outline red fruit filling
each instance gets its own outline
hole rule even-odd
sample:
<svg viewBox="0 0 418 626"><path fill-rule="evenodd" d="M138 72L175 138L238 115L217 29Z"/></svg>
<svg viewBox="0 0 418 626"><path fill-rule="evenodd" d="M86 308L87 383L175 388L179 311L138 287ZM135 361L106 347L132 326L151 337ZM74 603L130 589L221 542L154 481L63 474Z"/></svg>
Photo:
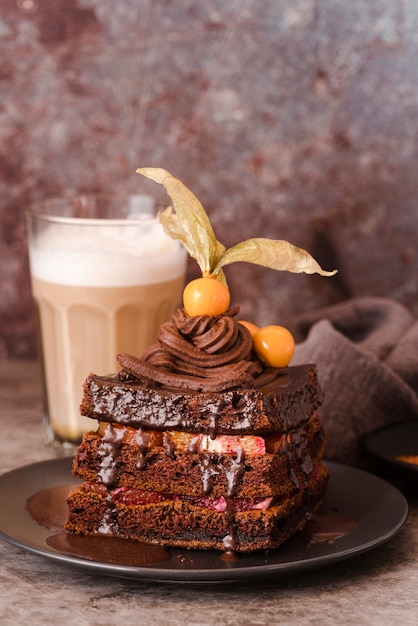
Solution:
<svg viewBox="0 0 418 626"><path fill-rule="evenodd" d="M120 487L112 491L112 497L115 504L123 504L129 506L153 504L165 501L182 500L192 505L210 509L215 511L222 512L227 510L242 511L255 510L253 509L266 510L271 504L274 498L270 497L252 499L248 498L226 498L223 496L217 498L213 498L202 496L182 496L174 494L165 494L160 492L135 489L127 487Z"/></svg>
<svg viewBox="0 0 418 626"><path fill-rule="evenodd" d="M179 431L161 431L138 429L122 425L101 423L98 430L98 434L105 439L111 440L115 439L129 445L137 445L143 450L155 447L165 447L168 452L177 452L181 453L190 452L207 452L215 454L236 454L242 451L247 455L259 455L278 452L285 443L287 435L269 435L265 436L245 435L219 435L212 439L209 435L190 433Z"/></svg>

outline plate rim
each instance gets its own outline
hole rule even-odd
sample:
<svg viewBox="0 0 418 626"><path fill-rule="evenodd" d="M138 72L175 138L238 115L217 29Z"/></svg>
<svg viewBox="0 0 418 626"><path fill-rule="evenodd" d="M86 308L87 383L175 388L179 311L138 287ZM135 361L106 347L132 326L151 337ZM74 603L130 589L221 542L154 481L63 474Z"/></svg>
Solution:
<svg viewBox="0 0 418 626"><path fill-rule="evenodd" d="M160 567L111 564L86 559L58 552L46 545L47 549L42 549L18 539L5 532L2 527L2 519L0 515L0 539L19 548L52 561L102 574L145 581L200 584L211 583L240 582L256 578L260 580L288 573L298 573L318 568L351 558L375 548L390 540L400 531L408 518L409 506L405 497L397 488L381 478L363 469L325 460L331 476L337 472L348 474L367 475L368 479L385 489L390 491L391 495L399 500L400 508L396 522L385 532L355 547L348 547L334 553L300 559L291 562L267 563L260 565L235 566L231 568L215 569L206 568L196 569L166 568ZM5 482L17 474L31 473L59 465L63 473L67 468L69 482L75 482L70 472L72 457L49 459L18 467L0 475L0 493ZM51 484L47 484L41 488L63 484L62 480L58 482L51 480ZM19 512L29 516L24 505ZM181 551L191 554L188 550L171 548L172 551ZM43 532L55 533L39 526ZM32 492L25 495L24 503ZM246 557L242 554L241 559Z"/></svg>
<svg viewBox="0 0 418 626"><path fill-rule="evenodd" d="M398 459L383 452L376 445L376 440L382 435L401 430L407 427L415 427L418 434L418 419L408 419L384 425L365 434L362 440L363 447L368 454L379 461L391 466L404 470L412 475L418 474L418 466Z"/></svg>

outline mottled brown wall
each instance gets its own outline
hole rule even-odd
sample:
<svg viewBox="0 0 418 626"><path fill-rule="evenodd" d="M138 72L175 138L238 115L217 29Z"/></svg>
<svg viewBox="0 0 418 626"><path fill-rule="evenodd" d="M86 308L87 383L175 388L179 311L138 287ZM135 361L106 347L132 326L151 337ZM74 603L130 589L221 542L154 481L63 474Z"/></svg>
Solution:
<svg viewBox="0 0 418 626"><path fill-rule="evenodd" d="M227 274L247 317L258 323L284 322L297 313L355 295L394 296L418 314L417 202L418 4L415 0L227 0L0 0L0 357L21 357L35 354L34 327L25 248L24 211L32 200L71 190L137 190L137 166L161 166L172 171L194 190L210 213L219 238L228 245L253 235L288 239L314 253L328 268L337 262L340 272L336 279L288 275L241 264Z"/></svg>

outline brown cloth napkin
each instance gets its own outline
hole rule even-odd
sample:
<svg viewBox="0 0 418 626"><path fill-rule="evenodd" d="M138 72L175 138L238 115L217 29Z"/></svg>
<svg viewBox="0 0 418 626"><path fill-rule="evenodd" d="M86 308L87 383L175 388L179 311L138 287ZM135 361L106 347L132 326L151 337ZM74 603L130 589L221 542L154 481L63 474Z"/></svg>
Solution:
<svg viewBox="0 0 418 626"><path fill-rule="evenodd" d="M320 410L324 427L328 434L327 459L349 464L356 464L361 456L360 438L367 432L393 422L418 418L418 319L403 306L392 299L362 297L349 300L337 305L319 309L297 318L293 329L297 342L292 364L316 363L320 382L325 392L324 402Z"/></svg>

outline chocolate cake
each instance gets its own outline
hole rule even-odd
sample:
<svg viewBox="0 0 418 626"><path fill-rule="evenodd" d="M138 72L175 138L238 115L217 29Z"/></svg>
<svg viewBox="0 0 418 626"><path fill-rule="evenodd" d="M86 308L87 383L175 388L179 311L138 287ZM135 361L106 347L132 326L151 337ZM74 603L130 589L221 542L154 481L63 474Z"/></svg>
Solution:
<svg viewBox="0 0 418 626"><path fill-rule="evenodd" d="M81 413L100 422L98 430L84 435L73 464L73 474L85 482L68 495L69 514L66 529L81 534L110 533L145 542L184 547L242 552L275 548L303 526L308 516L322 502L329 475L322 461L326 439L317 411L323 396L314 365L268 367L255 355L251 333L237 321L238 308L219 315L190 316L180 308L172 319L160 328L157 342L140 357L124 354L117 355L122 370L110 377L90 373L85 382Z"/></svg>

